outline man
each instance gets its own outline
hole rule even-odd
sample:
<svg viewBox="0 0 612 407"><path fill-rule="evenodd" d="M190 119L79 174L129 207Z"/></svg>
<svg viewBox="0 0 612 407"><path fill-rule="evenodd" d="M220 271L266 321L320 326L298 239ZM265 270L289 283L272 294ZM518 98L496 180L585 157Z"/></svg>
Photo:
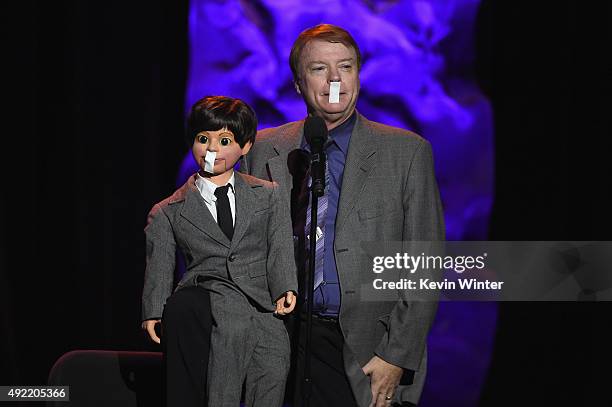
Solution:
<svg viewBox="0 0 612 407"><path fill-rule="evenodd" d="M291 50L290 61L296 90L303 98L310 115L324 118L331 140L326 149L328 160L326 193L320 200L318 230L323 240L315 258L322 253L323 261L316 261L311 355L312 383L311 406L360 406L417 405L423 386L426 370L426 339L438 305L434 302L411 302L402 297L396 302L362 302L359 297L359 272L369 265L361 263L360 242L377 241L444 240L443 217L429 143L414 133L369 121L355 110L360 88L359 74L361 59L359 48L349 33L338 26L323 24L306 30L299 35ZM259 132L257 143L243 161L243 170L255 176L277 182L281 191L291 198L294 238L300 248L296 256L301 275L305 273L307 257L304 253L310 208L304 186L308 181L302 151L309 149L303 137L304 120ZM297 354L296 406L301 405L305 320L302 306Z"/></svg>

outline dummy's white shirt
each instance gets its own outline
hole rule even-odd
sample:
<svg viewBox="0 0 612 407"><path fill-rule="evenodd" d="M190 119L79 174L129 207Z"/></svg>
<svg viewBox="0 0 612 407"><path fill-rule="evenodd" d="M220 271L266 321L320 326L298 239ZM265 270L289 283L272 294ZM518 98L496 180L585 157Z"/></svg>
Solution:
<svg viewBox="0 0 612 407"><path fill-rule="evenodd" d="M215 221L217 223L216 199L218 198L213 194L218 186L208 179L202 176L198 173L196 176L195 184L198 189ZM233 172L227 184L231 186L230 187L227 194L229 201L233 224L235 226L235 196L234 187L235 175Z"/></svg>

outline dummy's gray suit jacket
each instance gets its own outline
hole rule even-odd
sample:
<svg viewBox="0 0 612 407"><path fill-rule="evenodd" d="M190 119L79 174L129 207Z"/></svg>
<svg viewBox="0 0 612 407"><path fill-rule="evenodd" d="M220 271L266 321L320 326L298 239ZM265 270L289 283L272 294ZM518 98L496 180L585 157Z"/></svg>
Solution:
<svg viewBox="0 0 612 407"><path fill-rule="evenodd" d="M399 386L395 394L395 401L418 402L423 387L426 371L426 339L437 309L437 302L411 301L399 293L397 302L365 302L360 300L360 271L372 268L372 264L364 264L360 242L377 241L435 241L444 239L444 221L434 169L431 147L427 141L414 133L370 121L358 114L351 137L344 172L337 213L334 250L339 277L341 296L339 320L345 342L343 350L345 369L359 405L367 407L371 399L370 380L361 369L375 354L392 364L417 372L411 385ZM251 152L243 161L243 170L255 176L277 182L280 190L286 197L291 197L292 179L287 165L288 153L300 147L303 134L304 121L297 121L275 128L260 131Z"/></svg>
<svg viewBox="0 0 612 407"><path fill-rule="evenodd" d="M164 305L173 290L176 249L180 248L185 258L186 271L175 289L197 285L196 278L201 275L237 286L249 299L268 311L275 310L273 302L285 292L292 290L297 292L297 284L288 201L284 200L272 183L246 175L235 173L235 224L233 238L230 242L213 218L195 184L195 174L171 196L157 204L150 211L146 228L146 266L142 302L142 320L161 318Z"/></svg>

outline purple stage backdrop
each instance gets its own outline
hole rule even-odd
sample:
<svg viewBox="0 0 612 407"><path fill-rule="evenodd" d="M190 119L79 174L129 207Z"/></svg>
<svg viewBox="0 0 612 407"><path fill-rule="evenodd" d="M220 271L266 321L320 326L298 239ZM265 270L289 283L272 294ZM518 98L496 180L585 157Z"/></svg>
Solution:
<svg viewBox="0 0 612 407"><path fill-rule="evenodd" d="M305 105L294 89L288 58L293 41L304 28L321 23L332 23L347 29L356 39L364 58L361 74L361 92L357 108L368 119L415 131L432 143L445 214L448 240L486 240L493 189L493 153L492 114L490 104L475 83L473 37L479 0L397 0L393 1L357 0L319 0L304 2L291 0L227 1L191 0L189 20L190 58L186 107L205 95L226 95L243 99L254 107L262 128L302 119L306 116ZM429 377L420 406L476 406L489 363L496 320L495 303L442 303L429 342ZM183 162L177 182L181 184L197 168L189 153Z"/></svg>

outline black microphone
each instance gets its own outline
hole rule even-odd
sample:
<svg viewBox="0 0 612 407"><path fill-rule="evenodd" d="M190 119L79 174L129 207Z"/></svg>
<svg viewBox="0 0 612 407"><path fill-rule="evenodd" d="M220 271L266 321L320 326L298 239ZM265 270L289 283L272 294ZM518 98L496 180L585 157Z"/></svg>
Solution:
<svg viewBox="0 0 612 407"><path fill-rule="evenodd" d="M312 188L315 196L319 197L324 194L325 186L325 177L326 155L324 151L324 147L328 137L328 132L326 124L322 118L315 116L309 116L306 120L304 126L304 136L311 150L311 166Z"/></svg>

